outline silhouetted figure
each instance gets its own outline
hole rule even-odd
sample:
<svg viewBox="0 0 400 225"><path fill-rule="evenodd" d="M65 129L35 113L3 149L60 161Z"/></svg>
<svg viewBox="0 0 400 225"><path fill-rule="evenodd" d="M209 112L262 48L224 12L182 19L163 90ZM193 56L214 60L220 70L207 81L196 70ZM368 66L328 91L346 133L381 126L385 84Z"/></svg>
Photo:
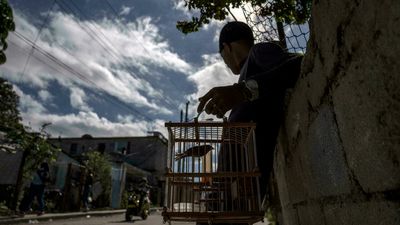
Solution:
<svg viewBox="0 0 400 225"><path fill-rule="evenodd" d="M225 116L226 112L231 111L227 122L256 122L256 127L255 131L258 166L261 173L260 182L261 196L264 196L269 178L272 168L274 150L279 129L281 125L284 112L284 100L287 89L294 87L301 70L302 55L288 52L280 46L272 42L264 42L255 44L252 30L247 24L239 21L235 21L226 23L220 32L219 41L219 51L225 63L234 75L239 75L238 82L234 84L225 86L215 87L210 90L203 96L199 100L200 102L197 109L198 114L203 111L221 118ZM218 171L222 171L228 169L235 171L242 165L238 161L240 154L235 158L230 159L226 158L237 154L231 151L238 148L234 145L223 145L219 153L218 160L219 160ZM232 167L237 164L236 168Z"/></svg>
<svg viewBox="0 0 400 225"><path fill-rule="evenodd" d="M90 209L89 206L89 201L92 189L93 183L93 174L89 169L89 171L86 177L83 190L82 198L84 210L87 211Z"/></svg>
<svg viewBox="0 0 400 225"><path fill-rule="evenodd" d="M23 216L31 207L31 205L35 197L37 197L36 198L38 202L38 210L37 215L43 215L44 213L44 209L45 205L44 200L44 192L46 185L50 178L49 169L49 165L45 162L41 163L40 167L35 173L31 182L29 189L28 195L25 195L21 202L19 207L20 213Z"/></svg>

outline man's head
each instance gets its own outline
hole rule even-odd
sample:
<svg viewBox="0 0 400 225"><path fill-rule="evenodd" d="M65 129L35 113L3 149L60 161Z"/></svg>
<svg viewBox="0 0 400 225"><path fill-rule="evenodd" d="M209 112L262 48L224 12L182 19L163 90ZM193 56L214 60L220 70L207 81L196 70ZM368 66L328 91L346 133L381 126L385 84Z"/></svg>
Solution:
<svg viewBox="0 0 400 225"><path fill-rule="evenodd" d="M254 38L253 33L251 29L246 23L238 21L234 21L232 22L228 22L222 29L220 33L219 42L219 51L221 52L223 49L223 43L229 44L230 43L237 41L245 41L250 47L255 44L254 43Z"/></svg>
<svg viewBox="0 0 400 225"><path fill-rule="evenodd" d="M219 49L220 53L226 64L231 70L235 74L239 74L243 61L247 58L249 50L254 44L254 39L252 31L250 27L246 23L238 21L228 22L222 29L220 33L219 44Z"/></svg>
<svg viewBox="0 0 400 225"><path fill-rule="evenodd" d="M49 171L47 170L49 170L49 166L47 162L42 162L40 166L41 169Z"/></svg>

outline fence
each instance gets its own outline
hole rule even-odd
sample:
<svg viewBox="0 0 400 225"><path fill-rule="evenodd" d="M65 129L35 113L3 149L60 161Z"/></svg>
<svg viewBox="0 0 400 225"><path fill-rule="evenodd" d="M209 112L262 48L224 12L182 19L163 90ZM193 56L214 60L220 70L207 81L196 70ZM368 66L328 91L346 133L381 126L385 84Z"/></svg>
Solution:
<svg viewBox="0 0 400 225"><path fill-rule="evenodd" d="M295 24L287 24L281 23L276 21L273 16L268 16L264 17L260 16L260 9L246 5L241 7L247 22L253 30L254 35L257 42L266 41L276 41L290 52L295 52L306 53L306 47L309 36L309 28L308 23L303 24L299 25Z"/></svg>

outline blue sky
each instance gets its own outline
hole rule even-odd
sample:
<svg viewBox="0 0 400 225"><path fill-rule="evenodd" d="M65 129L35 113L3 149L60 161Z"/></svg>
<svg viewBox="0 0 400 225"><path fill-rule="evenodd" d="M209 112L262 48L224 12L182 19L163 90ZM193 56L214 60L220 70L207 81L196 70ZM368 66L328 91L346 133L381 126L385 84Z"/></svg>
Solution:
<svg viewBox="0 0 400 225"><path fill-rule="evenodd" d="M158 131L167 134L163 124L167 121L180 121L180 110L185 110L187 101L189 101L189 118L194 117L198 97L206 92L210 86L233 83L237 78L230 73L217 54L217 35L222 22L213 22L199 32L187 35L181 33L175 28L176 20L190 18L191 14L183 8L179 1L135 0L118 1L104 0L69 1L63 0L38 0L32 1L10 0L16 25L16 32L8 35L9 47L6 51L8 62L0 67L0 75L14 84L14 88L20 97L20 108L24 123L37 130L44 123L52 123L48 130L53 136L74 137L87 133L97 136L127 136L146 135L148 131ZM31 45L36 45L34 50Z"/></svg>
<svg viewBox="0 0 400 225"><path fill-rule="evenodd" d="M9 47L6 52L8 60L5 64L0 66L0 75L14 84L14 89L20 97L20 109L23 123L37 130L44 122L53 124L46 130L54 137L78 137L86 133L96 136L146 136L148 131L158 131L167 134L164 125L165 121L180 121L180 110L184 110L189 100L189 118L194 118L198 98L215 86L231 84L237 79L224 64L217 51L218 32L224 22L213 21L198 32L185 35L175 28L176 21L190 18L193 14L185 9L181 0L47 0L26 1L22 0L9 0L14 12L16 32L10 33L8 39ZM236 18L245 21L241 10L232 10Z"/></svg>

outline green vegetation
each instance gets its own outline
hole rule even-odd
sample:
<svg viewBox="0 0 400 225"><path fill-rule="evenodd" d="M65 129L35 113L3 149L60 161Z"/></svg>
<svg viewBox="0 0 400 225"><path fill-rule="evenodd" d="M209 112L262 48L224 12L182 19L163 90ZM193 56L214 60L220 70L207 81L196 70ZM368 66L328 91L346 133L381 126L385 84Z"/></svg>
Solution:
<svg viewBox="0 0 400 225"><path fill-rule="evenodd" d="M23 128L21 123L21 118L19 114L18 107L19 99L18 95L14 91L12 85L4 79L0 78L0 131L6 132L10 132L13 130L22 130ZM7 151L7 148L2 150Z"/></svg>
<svg viewBox="0 0 400 225"><path fill-rule="evenodd" d="M94 182L99 181L103 189L103 191L96 201L97 207L101 207L107 205L109 205L110 201L111 191L111 166L109 158L104 154L102 154L97 151L90 151L83 154L85 159L84 163L87 169L93 172L94 176Z"/></svg>
<svg viewBox="0 0 400 225"><path fill-rule="evenodd" d="M46 161L50 163L55 161L59 149L56 148L47 143L47 138L51 137L45 130L50 124L44 124L38 132L32 131L31 127L23 126L22 124L19 109L18 111L19 98L13 89L11 84L7 81L1 78L0 79L0 131L5 134L5 139L3 143L16 148L14 149L7 148L2 146L0 150L12 153L18 150L22 150L28 152L24 169L24 173L25 177L33 171L37 169L38 166L41 162Z"/></svg>
<svg viewBox="0 0 400 225"><path fill-rule="evenodd" d="M249 2L254 7L260 7L260 16L273 16L280 22L301 24L308 20L310 16L310 12L312 0L217 0L213 1L205 0L185 0L185 6L190 10L198 10L200 14L198 17L192 17L191 21L178 21L176 27L185 34L198 31L201 26L210 22L210 19L220 20L224 20L230 12L230 8L237 8Z"/></svg>
<svg viewBox="0 0 400 225"><path fill-rule="evenodd" d="M9 31L14 31L15 29L15 25L13 21L13 13L11 8L9 5L7 0L0 0L0 64L4 64L6 61L6 56L4 52L7 48L7 44L6 39L8 35Z"/></svg>
<svg viewBox="0 0 400 225"><path fill-rule="evenodd" d="M16 186L12 197L13 199L12 203L10 203L10 208L15 208L20 195L20 191L25 180L30 180L33 171L35 171L41 163L45 161L49 163L55 162L59 149L49 144L47 141L50 135L45 131L46 127L51 124L44 124L38 132L34 132L30 127L24 127L21 122L20 113L18 109L19 99L11 84L0 77L0 131L4 137L1 140L0 150L12 154L18 151L23 151L23 154L20 165L15 168L20 172L18 177Z"/></svg>

